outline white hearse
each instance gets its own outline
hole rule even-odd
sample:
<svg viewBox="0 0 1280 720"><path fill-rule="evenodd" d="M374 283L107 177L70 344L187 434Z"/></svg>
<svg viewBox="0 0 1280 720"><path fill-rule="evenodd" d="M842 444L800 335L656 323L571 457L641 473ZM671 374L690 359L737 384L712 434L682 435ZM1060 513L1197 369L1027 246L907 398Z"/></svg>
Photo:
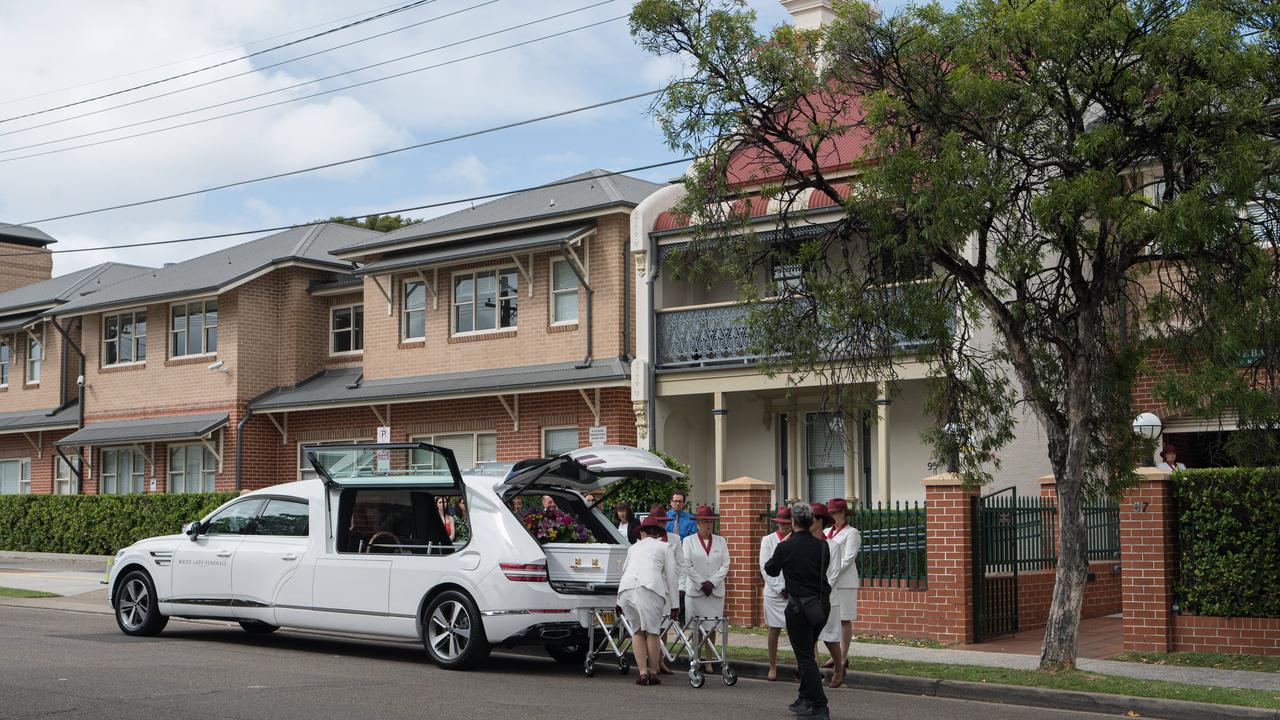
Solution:
<svg viewBox="0 0 1280 720"><path fill-rule="evenodd" d="M466 669L483 660L493 646L542 645L561 662L581 662L590 608L612 607L628 544L616 527L582 495L604 487L609 494L624 481L680 477L653 454L626 446L587 447L558 457L460 472L450 450L422 443L355 444L305 449L320 477L245 493L183 528L184 533L142 540L117 552L108 579L111 603L120 629L128 635L157 635L170 617L228 619L255 633L273 632L281 626L420 639L432 660L443 668ZM542 508L543 496L551 496L558 510L569 514L590 533L586 542L540 543L521 520Z"/></svg>

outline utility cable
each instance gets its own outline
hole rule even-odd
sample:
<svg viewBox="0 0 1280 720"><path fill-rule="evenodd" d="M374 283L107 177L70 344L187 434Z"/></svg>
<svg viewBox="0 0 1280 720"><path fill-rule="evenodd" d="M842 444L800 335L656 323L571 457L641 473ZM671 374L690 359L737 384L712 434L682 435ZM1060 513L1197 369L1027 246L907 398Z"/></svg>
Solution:
<svg viewBox="0 0 1280 720"><path fill-rule="evenodd" d="M436 2L438 0L416 0L390 10L311 35L223 61L192 70L119 90L43 109L0 119L0 124L19 119L47 113L107 98L178 79L260 55L354 27L412 9L419 6Z"/></svg>
<svg viewBox="0 0 1280 720"><path fill-rule="evenodd" d="M659 94L663 90L650 90L617 98L478 130L369 154L280 173L227 183L200 189L153 198L15 223L0 223L0 228L31 225L168 201L256 183L298 175L405 152L411 150L448 143L551 120Z"/></svg>
<svg viewBox="0 0 1280 720"><path fill-rule="evenodd" d="M196 84L82 113L68 116L0 133L0 137L17 134L76 120L178 94L248 75L257 73L396 33L460 14L499 2L501 0L486 0L464 8L338 45L322 49L276 62ZM283 89L295 87L319 80L300 83ZM260 96L274 91L267 91L244 99ZM123 127L146 123L152 121L140 121ZM220 104L230 104L240 100L232 100Z"/></svg>
<svg viewBox="0 0 1280 720"><path fill-rule="evenodd" d="M364 11L270 36L227 47L199 55L151 66L120 74L22 97L0 101L0 106L37 98L77 89L136 75L153 70L169 67L226 53L314 29L396 6L397 2Z"/></svg>
<svg viewBox="0 0 1280 720"><path fill-rule="evenodd" d="M569 179L537 185L403 208L379 211L362 215L347 216L351 219L365 219L381 215L394 215L455 205L461 203L493 199L512 194L599 180L603 178L649 170L689 162L697 158L686 157L678 159L644 165L617 171L608 172L583 178ZM271 232L277 232L300 227L307 227L326 223L330 220L317 220L293 224L172 239L78 248L0 253L0 258L35 255L79 253L176 244L214 239L219 239Z"/></svg>
<svg viewBox="0 0 1280 720"><path fill-rule="evenodd" d="M451 60L297 97L191 121L103 140L0 159L0 163L48 155L130 139L181 128L291 103L422 72L558 37L624 19L626 15L615 17L532 39ZM121 130L192 114L298 88L304 86L469 43L587 10L617 0L603 0L594 4L475 36L425 50L319 78L210 105L105 129L22 146L0 149L0 155Z"/></svg>

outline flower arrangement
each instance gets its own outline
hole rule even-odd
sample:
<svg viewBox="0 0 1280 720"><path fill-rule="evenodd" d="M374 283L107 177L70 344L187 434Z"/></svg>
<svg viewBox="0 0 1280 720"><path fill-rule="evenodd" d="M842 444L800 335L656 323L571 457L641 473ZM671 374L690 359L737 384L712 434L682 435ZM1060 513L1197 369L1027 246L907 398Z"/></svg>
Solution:
<svg viewBox="0 0 1280 720"><path fill-rule="evenodd" d="M535 538L540 544L551 543L592 543L594 539L590 531L572 515L553 508L551 509L539 509L528 512L522 517L522 524Z"/></svg>

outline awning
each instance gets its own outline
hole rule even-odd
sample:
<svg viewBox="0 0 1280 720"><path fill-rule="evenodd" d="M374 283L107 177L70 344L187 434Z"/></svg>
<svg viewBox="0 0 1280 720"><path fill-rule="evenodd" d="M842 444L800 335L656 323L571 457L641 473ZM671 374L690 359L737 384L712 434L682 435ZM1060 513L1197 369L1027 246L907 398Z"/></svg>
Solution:
<svg viewBox="0 0 1280 720"><path fill-rule="evenodd" d="M41 315L37 313L32 315L24 315L0 319L0 333L6 333L19 330L38 321Z"/></svg>
<svg viewBox="0 0 1280 720"><path fill-rule="evenodd" d="M191 440L200 439L228 424L228 413L206 413L204 414L184 415L102 422L90 424L58 441L54 445L80 447L160 441Z"/></svg>
<svg viewBox="0 0 1280 720"><path fill-rule="evenodd" d="M78 405L74 403L60 409L52 408L4 413L0 413L0 434L74 428L78 426Z"/></svg>
<svg viewBox="0 0 1280 720"><path fill-rule="evenodd" d="M594 222L516 235L512 235L493 240L456 242L441 246L385 256L356 270L357 275L377 274L488 257L509 255L577 241L595 229Z"/></svg>
<svg viewBox="0 0 1280 720"><path fill-rule="evenodd" d="M361 380L361 368L342 368L328 371L293 388L279 389L249 403L254 412L277 412L322 407L334 407L407 402L463 396L512 394L567 389L600 387L624 384L629 376L629 366L617 359L595 361L590 367L580 368L574 362L374 380Z"/></svg>

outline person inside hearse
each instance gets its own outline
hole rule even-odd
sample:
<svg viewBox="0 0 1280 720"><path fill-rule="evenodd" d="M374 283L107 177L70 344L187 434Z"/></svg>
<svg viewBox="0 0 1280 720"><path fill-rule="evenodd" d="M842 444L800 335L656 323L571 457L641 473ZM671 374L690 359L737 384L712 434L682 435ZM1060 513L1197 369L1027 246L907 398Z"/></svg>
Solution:
<svg viewBox="0 0 1280 720"><path fill-rule="evenodd" d="M680 576L671 547L660 539L667 517L660 512L651 514L639 525L640 540L628 549L618 590L617 611L626 618L633 631L632 648L640 674L636 684L644 686L661 684L659 677L662 652L660 636L664 617L680 618L677 589Z"/></svg>
<svg viewBox="0 0 1280 720"><path fill-rule="evenodd" d="M554 497L545 493L541 499L541 507L543 511L558 509L557 503Z"/></svg>
<svg viewBox="0 0 1280 720"><path fill-rule="evenodd" d="M447 499L443 496L437 496L436 501L436 506L438 514L448 536L451 541L455 539L455 525L453 517L449 514L449 504Z"/></svg>

